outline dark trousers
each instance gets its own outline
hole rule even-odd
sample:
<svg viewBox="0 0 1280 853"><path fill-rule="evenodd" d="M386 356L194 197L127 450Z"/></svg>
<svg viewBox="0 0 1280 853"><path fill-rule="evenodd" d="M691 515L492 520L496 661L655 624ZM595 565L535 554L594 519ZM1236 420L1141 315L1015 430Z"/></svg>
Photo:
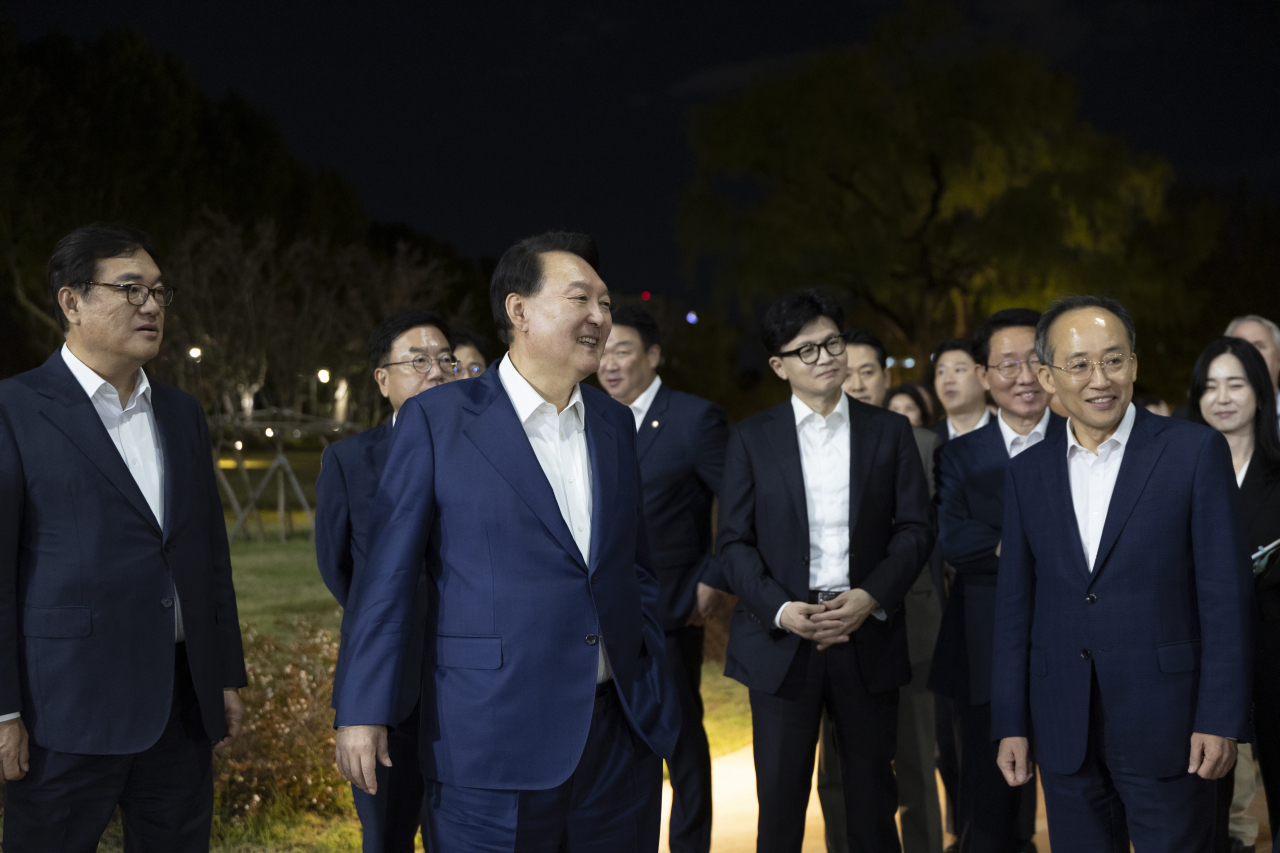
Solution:
<svg viewBox="0 0 1280 853"><path fill-rule="evenodd" d="M209 848L213 804L212 745L204 730L183 643L175 648L174 690L168 724L156 743L143 752L129 755L84 755L58 752L30 743L30 770L22 780L5 783L3 850L7 853L93 853L118 804L123 814L125 853L202 853ZM84 711L87 725L94 711L87 707Z"/></svg>
<svg viewBox="0 0 1280 853"><path fill-rule="evenodd" d="M958 745L958 724L956 717L954 700L946 696L935 695L935 703L937 751L937 769L945 789L946 809L944 820L944 827L947 832L958 835L957 799L959 788L959 772L960 763Z"/></svg>
<svg viewBox="0 0 1280 853"><path fill-rule="evenodd" d="M818 652L812 643L803 640L780 689L774 694L750 691L759 812L757 853L799 853L802 847L815 752L823 710L827 709L834 724L844 795L849 849L855 853L897 853L901 850L894 818L898 804L898 790L892 767L897 738L898 690L870 694L863 685L855 643L846 643Z"/></svg>
<svg viewBox="0 0 1280 853"><path fill-rule="evenodd" d="M1010 787L997 765L998 746L991 739L991 703L976 705L964 701L955 703L961 746L957 834L960 840L960 853L1016 853L1022 836L1019 819L1024 793L1029 788L1034 793L1034 775L1028 786ZM1035 801L1031 800L1031 811L1034 820Z"/></svg>
<svg viewBox="0 0 1280 853"><path fill-rule="evenodd" d="M378 784L377 795L370 795L352 785L354 804L362 826L363 853L413 853L418 830L423 818L425 783L421 771L418 739L420 706L416 706L411 714L388 734L388 748L392 764L389 768L379 763L375 764Z"/></svg>
<svg viewBox="0 0 1280 853"><path fill-rule="evenodd" d="M431 850L440 853L655 853L659 842L662 793L662 760L632 731L612 689L597 704L584 750L574 773L560 786L546 790L500 790L469 788L432 781L426 804Z"/></svg>
<svg viewBox="0 0 1280 853"><path fill-rule="evenodd" d="M704 711L700 693L701 672L705 631L702 627L687 626L666 634L666 652L670 663L682 716L682 726L671 759L667 762L673 797L669 828L669 845L672 853L707 853L710 848L712 808L711 757L703 722Z"/></svg>
<svg viewBox="0 0 1280 853"><path fill-rule="evenodd" d="M1255 638L1254 711L1253 722L1255 729L1255 758L1262 776L1273 839L1280 831L1280 624L1261 619L1256 623Z"/></svg>
<svg viewBox="0 0 1280 853"><path fill-rule="evenodd" d="M1088 746L1083 766L1073 774L1056 774L1040 768L1052 849L1077 853L1128 853L1131 837L1135 848L1143 853L1208 853L1212 848L1215 783L1185 772L1168 778L1141 777L1107 765L1106 752L1106 724L1095 675L1091 702Z"/></svg>

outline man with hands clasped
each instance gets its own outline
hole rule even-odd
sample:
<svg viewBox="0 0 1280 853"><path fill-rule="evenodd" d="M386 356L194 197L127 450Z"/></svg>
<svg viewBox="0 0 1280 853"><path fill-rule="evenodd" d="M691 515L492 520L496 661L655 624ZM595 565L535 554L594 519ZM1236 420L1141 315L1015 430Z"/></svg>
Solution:
<svg viewBox="0 0 1280 853"><path fill-rule="evenodd" d="M820 720L825 707L834 723L843 779L850 850L899 851L894 815L899 804L893 772L899 688L912 679L902 602L928 557L934 542L926 481L910 424L901 416L850 399L840 388L847 375L842 311L824 292L809 290L786 295L771 307L763 319L762 337L774 372L792 387L789 400L740 423L730 435L721 498L718 550L730 585L739 596L727 651L726 673L750 688L759 812L758 850L800 851Z"/></svg>

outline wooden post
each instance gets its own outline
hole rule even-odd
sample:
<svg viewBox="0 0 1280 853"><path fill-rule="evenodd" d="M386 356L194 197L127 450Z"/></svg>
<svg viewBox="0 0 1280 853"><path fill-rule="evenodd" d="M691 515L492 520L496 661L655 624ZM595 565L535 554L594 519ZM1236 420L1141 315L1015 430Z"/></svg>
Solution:
<svg viewBox="0 0 1280 853"><path fill-rule="evenodd" d="M255 491L249 478L242 451L233 443L237 469L238 469L250 498L249 511L256 523L261 541L266 541L265 527L260 513L257 507L257 502L254 498ZM246 527L246 534L252 542L252 538Z"/></svg>

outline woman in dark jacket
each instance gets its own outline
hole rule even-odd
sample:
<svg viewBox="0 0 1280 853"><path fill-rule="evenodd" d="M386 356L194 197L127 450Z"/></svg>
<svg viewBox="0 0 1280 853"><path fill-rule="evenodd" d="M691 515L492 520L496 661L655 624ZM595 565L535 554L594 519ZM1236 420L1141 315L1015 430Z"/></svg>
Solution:
<svg viewBox="0 0 1280 853"><path fill-rule="evenodd" d="M1240 492L1246 540L1251 554L1280 539L1280 431L1277 420L1275 396L1264 359L1253 345L1241 339L1226 337L1210 342L1197 361L1188 400L1190 419L1221 431L1229 443ZM1254 698L1255 756L1261 769L1273 834L1280 816L1280 559L1276 559L1260 573L1255 566L1256 612L1254 666ZM1218 849L1231 850L1226 826L1234 773L1220 780ZM1250 765L1241 772L1253 772Z"/></svg>

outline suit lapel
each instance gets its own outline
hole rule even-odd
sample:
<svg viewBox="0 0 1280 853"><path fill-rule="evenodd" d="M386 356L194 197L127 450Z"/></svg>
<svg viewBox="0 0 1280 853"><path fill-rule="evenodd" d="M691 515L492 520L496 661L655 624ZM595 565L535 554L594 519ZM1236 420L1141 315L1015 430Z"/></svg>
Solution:
<svg viewBox="0 0 1280 853"><path fill-rule="evenodd" d="M1124 454L1110 503L1092 574L1095 579L1105 566L1107 558L1126 522L1133 510L1165 446L1150 430L1157 423L1155 418L1141 416L1146 414L1143 410L1138 416L1130 435L1128 446L1124 448Z"/></svg>
<svg viewBox="0 0 1280 853"><path fill-rule="evenodd" d="M809 524L797 430L792 405L789 399L773 409L773 417L766 423L765 430L783 481L788 492L798 521L807 541Z"/></svg>
<svg viewBox="0 0 1280 853"><path fill-rule="evenodd" d="M65 435L122 495L140 516L149 522L157 533L161 533L159 524L103 424L93 404L62 359L60 351L56 351L43 366L46 381L39 391L50 398L50 402L41 408L41 414L57 429Z"/></svg>
<svg viewBox="0 0 1280 853"><path fill-rule="evenodd" d="M849 489L850 531L855 530L860 508L861 500L882 434L882 428L876 419L868 417L851 398L849 402L850 424L850 472Z"/></svg>
<svg viewBox="0 0 1280 853"><path fill-rule="evenodd" d="M1054 438L1045 440L1049 444L1050 464L1039 467L1046 484L1043 491L1049 518L1060 528L1062 540L1070 553L1070 560L1076 569L1076 577L1089 580L1090 574L1075 513L1066 459L1066 432L1059 432Z"/></svg>
<svg viewBox="0 0 1280 853"><path fill-rule="evenodd" d="M642 460L665 423L665 414L669 404L671 393L669 388L664 384L659 389L648 412L637 433L637 457Z"/></svg>
<svg viewBox="0 0 1280 853"><path fill-rule="evenodd" d="M560 512L554 493L526 435L513 406L501 383L498 372L495 368L472 382L488 383L481 400L467 407L473 411L479 410L477 416L463 431L527 505L557 541L585 570L587 565Z"/></svg>
<svg viewBox="0 0 1280 853"><path fill-rule="evenodd" d="M1280 483L1280 479L1270 478L1259 460L1251 463L1240 488L1241 504L1248 508L1244 523L1243 529L1247 531L1252 529L1258 516L1269 503L1268 497ZM1250 543L1251 550L1261 546L1271 543Z"/></svg>
<svg viewBox="0 0 1280 853"><path fill-rule="evenodd" d="M163 538L167 540L174 523L174 482L191 482L187 470L178 471L175 466L186 459L186 455L177 452L180 426L177 422L176 407L165 392L151 382L151 403L159 442L161 457L159 461L162 474L162 505L164 509Z"/></svg>
<svg viewBox="0 0 1280 853"><path fill-rule="evenodd" d="M391 442L393 427L389 421L376 429L376 433L365 447L366 453L370 468L374 472L376 480L380 480L385 468Z"/></svg>
<svg viewBox="0 0 1280 853"><path fill-rule="evenodd" d="M613 427L607 423L600 411L600 405L589 405L588 396L584 395L584 409L586 413L586 440L590 456L592 492L590 559L588 564L589 572L594 572L597 566L606 531L615 529L615 525L605 523L613 517L618 478L618 459L617 436Z"/></svg>

